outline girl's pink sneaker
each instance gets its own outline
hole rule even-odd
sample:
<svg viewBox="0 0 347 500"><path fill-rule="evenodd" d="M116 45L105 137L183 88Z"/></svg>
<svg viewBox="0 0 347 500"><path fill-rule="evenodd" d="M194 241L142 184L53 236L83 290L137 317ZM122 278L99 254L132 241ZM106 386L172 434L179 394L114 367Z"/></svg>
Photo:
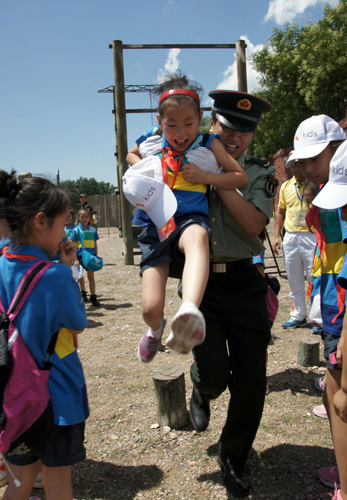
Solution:
<svg viewBox="0 0 347 500"><path fill-rule="evenodd" d="M328 418L328 417L324 404L317 406L313 408L313 413L317 416L323 418Z"/></svg>

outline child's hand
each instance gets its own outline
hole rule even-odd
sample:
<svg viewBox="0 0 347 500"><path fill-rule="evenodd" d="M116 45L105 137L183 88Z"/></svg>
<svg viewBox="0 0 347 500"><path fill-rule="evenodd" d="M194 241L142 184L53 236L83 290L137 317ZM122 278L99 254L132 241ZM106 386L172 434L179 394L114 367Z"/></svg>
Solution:
<svg viewBox="0 0 347 500"><path fill-rule="evenodd" d="M182 170L185 181L196 184L205 184L205 173L197 166L194 164L188 163L183 165Z"/></svg>
<svg viewBox="0 0 347 500"><path fill-rule="evenodd" d="M339 342L337 346L336 357L337 362L340 367L342 367L343 357L343 356L344 336L342 334Z"/></svg>
<svg viewBox="0 0 347 500"><path fill-rule="evenodd" d="M70 240L66 240L68 241L64 241L60 242L59 246L59 250L60 254L59 263L67 264L70 268L77 255L77 248L78 248L76 243Z"/></svg>
<svg viewBox="0 0 347 500"><path fill-rule="evenodd" d="M341 389L334 395L333 402L336 414L340 417L343 422L347 423L347 394L342 390L344 389Z"/></svg>

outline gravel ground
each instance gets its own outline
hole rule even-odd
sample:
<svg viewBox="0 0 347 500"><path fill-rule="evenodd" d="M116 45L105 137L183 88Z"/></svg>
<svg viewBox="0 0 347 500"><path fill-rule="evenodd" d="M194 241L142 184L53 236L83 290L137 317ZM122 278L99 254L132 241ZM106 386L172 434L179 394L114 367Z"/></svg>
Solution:
<svg viewBox="0 0 347 500"><path fill-rule="evenodd" d="M194 431L188 418L186 427L181 430L158 427L152 373L163 365L178 366L184 370L188 410L192 386L189 375L191 355L183 356L171 351L160 352L149 365L137 361L137 344L144 330L144 324L141 317L141 283L138 273L139 256L135 254L135 266L124 266L122 253L123 243L116 228L110 230L100 229L100 254L104 259L104 268L96 274L97 292L102 306L97 309L87 304L88 327L80 336L79 350L86 376L91 414L87 422L86 433L87 460L73 468L74 496L76 500L195 500L199 499L220 500L232 499L223 485L223 478L217 464L217 443L227 413L228 394L224 393L220 398L212 403L210 426L206 432L199 434ZM266 398L262 421L246 467L251 479L252 487L248 498L258 500L303 500L328 489L317 480L317 468L335 464L328 420L316 417L312 412L313 407L321 403L321 395L313 386L315 377L324 373L324 362L322 354L319 366L304 368L297 363L300 337L312 335L310 328L285 330L280 326L289 316L290 305L286 276L282 275L279 279L281 284L279 313L272 330L273 342L269 347L268 378L270 393ZM178 281L169 279L166 314L169 322L179 307L179 300L175 293ZM33 490L41 499L45 498L42 490ZM267 258L267 266L273 265L272 258ZM281 270L284 263L279 259Z"/></svg>

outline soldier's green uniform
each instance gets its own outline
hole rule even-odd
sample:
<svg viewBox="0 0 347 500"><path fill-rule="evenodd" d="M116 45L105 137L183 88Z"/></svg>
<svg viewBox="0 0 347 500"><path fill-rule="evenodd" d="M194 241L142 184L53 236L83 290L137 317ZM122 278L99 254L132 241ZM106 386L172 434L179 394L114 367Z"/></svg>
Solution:
<svg viewBox="0 0 347 500"><path fill-rule="evenodd" d="M227 262L241 259L250 258L259 254L264 248L258 237L252 238L245 233L233 219L219 197L215 189L212 188L210 195L210 221L213 234L211 242L212 258L213 262ZM275 168L267 162L252 157L247 154L243 153L237 161L245 170L249 179L248 185L238 190L246 200L252 202L254 206L266 214L267 218L271 219L273 199L275 195L278 182L275 177Z"/></svg>
<svg viewBox="0 0 347 500"><path fill-rule="evenodd" d="M191 407L195 429L202 421L202 431L208 424L209 414L207 405L209 400L216 398L229 386L230 398L227 419L221 434L219 455L226 473L225 480L229 491L236 492L241 496L248 493L248 483L235 481L234 471L239 478L243 478L242 471L256 434L262 414L266 387L266 352L270 337L270 327L266 303L267 283L253 264L252 257L258 255L264 248L258 237L250 237L234 219L220 198L216 189L212 187L210 194L210 221L212 229L211 248L211 268L207 287L200 308L206 320L206 337L204 342L193 350L194 362L191 368L191 378L194 385ZM266 162L243 153L237 161L243 166L249 178L249 184L240 190L244 199L249 201L269 219L272 212L272 206L278 182L275 178L275 168ZM194 422L194 415L199 419ZM200 415L207 417L201 420Z"/></svg>

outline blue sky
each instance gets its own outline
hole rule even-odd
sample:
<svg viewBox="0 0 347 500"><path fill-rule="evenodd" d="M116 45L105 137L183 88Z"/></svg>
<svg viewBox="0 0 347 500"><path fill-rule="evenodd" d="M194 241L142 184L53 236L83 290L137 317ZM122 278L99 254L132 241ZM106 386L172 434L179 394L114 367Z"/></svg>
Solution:
<svg viewBox="0 0 347 500"><path fill-rule="evenodd" d="M307 24L309 20L315 22L323 16L323 4L336 5L338 0L324 1L314 0L219 0L216 4L206 0L79 0L61 0L57 3L50 0L2 0L0 7L0 167L8 171L13 168L19 173L27 171L55 180L59 170L61 180L75 180L82 175L117 185L112 95L96 92L114 84L112 49L108 49L113 40L120 40L125 44L181 44L234 43L241 38L247 41L247 56L266 44L274 26L282 27L285 22ZM231 49L169 51L160 49L156 50L124 50L125 84L157 84L162 74L179 68L204 87L203 103L209 105L208 92L217 88L236 89L235 51ZM155 122L155 114L127 115L128 138L129 148L133 145L136 138ZM149 94L126 94L126 108L150 107ZM256 87L256 74L248 67L248 92Z"/></svg>

